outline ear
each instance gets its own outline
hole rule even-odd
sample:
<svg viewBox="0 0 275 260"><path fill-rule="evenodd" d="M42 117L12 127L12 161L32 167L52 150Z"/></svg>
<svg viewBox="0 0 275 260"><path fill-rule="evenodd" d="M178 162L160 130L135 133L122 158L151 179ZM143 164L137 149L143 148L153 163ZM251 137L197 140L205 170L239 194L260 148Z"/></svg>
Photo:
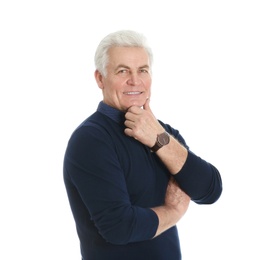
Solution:
<svg viewBox="0 0 275 260"><path fill-rule="evenodd" d="M102 89L104 88L103 80L103 76L102 75L97 69L94 73L95 79L97 83L99 88Z"/></svg>

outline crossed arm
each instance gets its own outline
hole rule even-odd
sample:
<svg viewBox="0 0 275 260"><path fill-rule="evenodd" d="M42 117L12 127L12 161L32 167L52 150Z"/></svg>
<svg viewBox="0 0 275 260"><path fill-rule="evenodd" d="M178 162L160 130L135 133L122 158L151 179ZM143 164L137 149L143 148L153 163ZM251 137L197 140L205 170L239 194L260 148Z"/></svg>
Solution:
<svg viewBox="0 0 275 260"><path fill-rule="evenodd" d="M176 224L185 213L191 199L198 203L213 203L219 196L221 192L221 183L219 179L219 173L215 172L215 168L192 153L172 137L170 143L157 151L157 155L170 171L172 177L167 188L165 200L163 205L149 209L132 205L129 196L125 178L121 172L121 167L118 161L115 149L108 135L102 135L102 128L94 124L91 131L86 127L79 129L70 142L65 158L64 171L65 180L70 200L78 226L89 223L90 217L103 238L114 244L123 244L150 239L157 236ZM164 129L149 110L131 107L126 114L125 134L134 138L149 147L154 145L157 133L163 133ZM174 136L183 142L176 132L172 130ZM148 228L148 220L151 224Z"/></svg>
<svg viewBox="0 0 275 260"><path fill-rule="evenodd" d="M149 105L149 99L147 99L143 107L144 108L136 107L130 107L126 113L125 130L125 134L138 140L149 147L153 147L155 143L157 135L166 131L155 117L152 112ZM164 205L153 209L159 218L159 225L155 236L157 236L177 223L187 210L190 202L190 198L177 183L174 178L171 178L167 190L165 203ZM170 136L170 142L165 146L158 150L156 153L172 175L177 179L177 175L181 175L179 173L184 167L188 157L188 150L172 136ZM210 187L211 176L213 172L219 179L219 174L214 167L206 162L192 155L192 160L194 165L199 164L199 167L194 167L194 171L198 171L204 168L209 174L208 182ZM220 196L221 190L220 190L213 200L213 202ZM195 176L199 178L199 175ZM209 199L210 203L212 203Z"/></svg>

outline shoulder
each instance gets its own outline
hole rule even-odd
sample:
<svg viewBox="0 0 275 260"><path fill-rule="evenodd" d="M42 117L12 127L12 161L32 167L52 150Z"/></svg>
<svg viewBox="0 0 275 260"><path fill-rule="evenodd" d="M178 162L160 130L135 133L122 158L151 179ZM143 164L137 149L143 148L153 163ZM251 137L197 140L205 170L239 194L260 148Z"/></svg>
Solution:
<svg viewBox="0 0 275 260"><path fill-rule="evenodd" d="M112 126L108 125L108 123L104 117L104 115L100 115L100 113L95 113L82 122L74 131L70 137L67 146L66 153L66 157L85 163L89 161L91 157L92 158L99 158L97 157L104 154L106 155L115 152L115 145L116 141L112 133L115 131Z"/></svg>
<svg viewBox="0 0 275 260"><path fill-rule="evenodd" d="M96 112L90 116L83 121L73 132L70 138L69 143L76 143L80 144L87 143L96 143L102 141L108 141L112 139L111 134L110 132L114 131L113 128L114 128L110 122L108 122L108 118L102 114L98 112Z"/></svg>

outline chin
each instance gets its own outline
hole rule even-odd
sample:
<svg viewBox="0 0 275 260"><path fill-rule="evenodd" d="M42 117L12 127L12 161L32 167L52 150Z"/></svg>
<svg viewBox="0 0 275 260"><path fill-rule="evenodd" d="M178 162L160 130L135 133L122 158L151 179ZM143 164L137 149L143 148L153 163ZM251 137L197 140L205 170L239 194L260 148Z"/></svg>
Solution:
<svg viewBox="0 0 275 260"><path fill-rule="evenodd" d="M130 101L131 106L137 106L142 107L145 103L146 100L145 99L139 100L141 99L137 100L134 100Z"/></svg>
<svg viewBox="0 0 275 260"><path fill-rule="evenodd" d="M125 102L125 106L126 110L133 106L143 107L143 104L144 106L146 100L142 100L141 99L137 100L129 100L126 104Z"/></svg>
<svg viewBox="0 0 275 260"><path fill-rule="evenodd" d="M144 103L143 105L142 102L133 102L129 107L133 106L142 107L143 107Z"/></svg>

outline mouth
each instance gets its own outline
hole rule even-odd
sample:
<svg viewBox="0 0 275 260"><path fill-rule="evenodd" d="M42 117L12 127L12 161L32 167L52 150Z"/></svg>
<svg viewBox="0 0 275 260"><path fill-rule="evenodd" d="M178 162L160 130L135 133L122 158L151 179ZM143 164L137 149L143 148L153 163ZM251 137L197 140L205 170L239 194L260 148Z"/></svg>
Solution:
<svg viewBox="0 0 275 260"><path fill-rule="evenodd" d="M144 92L135 91L132 91L128 92L123 92L123 94L128 95L139 95L143 93Z"/></svg>

